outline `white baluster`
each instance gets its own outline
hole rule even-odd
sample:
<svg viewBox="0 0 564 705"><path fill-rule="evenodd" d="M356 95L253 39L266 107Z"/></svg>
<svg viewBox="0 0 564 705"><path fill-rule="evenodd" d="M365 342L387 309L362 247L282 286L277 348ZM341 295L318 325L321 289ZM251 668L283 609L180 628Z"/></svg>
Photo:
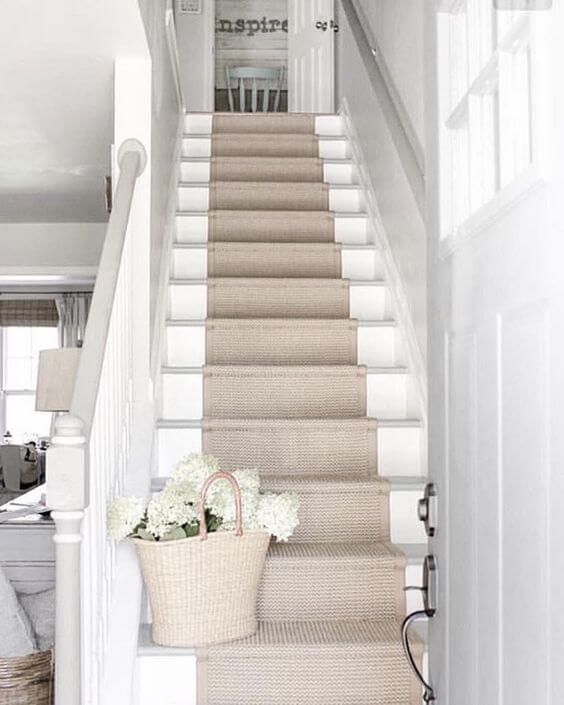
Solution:
<svg viewBox="0 0 564 705"><path fill-rule="evenodd" d="M47 504L52 510L52 517L55 523L56 567L56 660L63 667L55 669L55 705L76 705L81 702L81 605L80 601L81 587L80 547L82 522L87 501L86 492L86 440L81 419L66 413L55 421L55 433L51 446L47 452Z"/></svg>

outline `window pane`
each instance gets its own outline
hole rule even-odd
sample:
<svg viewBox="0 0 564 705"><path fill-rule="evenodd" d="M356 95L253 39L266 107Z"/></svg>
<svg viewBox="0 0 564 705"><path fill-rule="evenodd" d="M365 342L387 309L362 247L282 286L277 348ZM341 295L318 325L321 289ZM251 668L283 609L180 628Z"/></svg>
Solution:
<svg viewBox="0 0 564 705"><path fill-rule="evenodd" d="M16 395L7 393L5 398L6 408L6 430L9 430L13 437L13 441L17 443L22 443L29 440L33 440L38 436L48 436L50 431L51 419L52 413L35 411L35 394L20 394Z"/></svg>
<svg viewBox="0 0 564 705"><path fill-rule="evenodd" d="M5 370L4 389L15 390L33 390L36 386L38 357L40 350L58 347L58 336L57 329L53 327L19 328L4 328L5 354Z"/></svg>

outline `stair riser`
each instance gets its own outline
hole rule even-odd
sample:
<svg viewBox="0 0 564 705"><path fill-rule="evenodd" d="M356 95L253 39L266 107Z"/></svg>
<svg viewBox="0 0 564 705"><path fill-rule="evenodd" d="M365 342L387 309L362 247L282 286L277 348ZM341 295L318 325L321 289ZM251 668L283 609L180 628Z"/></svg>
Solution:
<svg viewBox="0 0 564 705"><path fill-rule="evenodd" d="M364 582L359 582L357 589L350 595L336 594L337 586L335 585L334 596L343 606L343 614L362 614L366 608L359 604L359 593L365 593L373 597L366 601L372 603L367 617L372 619L386 610L394 609L393 605L382 605L375 594L378 588L377 576L373 574L366 574ZM270 575L265 575L259 593L259 598L257 606L257 617L261 619L266 618L276 620L282 612L279 605L276 613L272 605L272 596L277 594L276 576L272 570ZM422 560L407 564L398 579L405 585L421 585L423 570ZM420 590L407 590L402 598L401 608L405 614L424 608ZM321 611L321 606L311 602L301 615L292 618L306 620L315 618ZM331 590L328 589L324 608L328 615L327 619L335 619L332 605ZM151 624L153 620L149 604L142 619L145 624ZM296 601L305 605L311 592L305 584L304 589L304 600ZM298 582L300 574L295 574ZM363 617L349 617L354 619Z"/></svg>
<svg viewBox="0 0 564 705"><path fill-rule="evenodd" d="M321 115L315 117L315 133L319 136L341 136L345 133L343 119L340 115ZM209 135L212 131L212 124L213 118L212 114L201 113L199 114L189 114L185 116L184 125L184 133L187 135Z"/></svg>
<svg viewBox="0 0 564 705"><path fill-rule="evenodd" d="M207 306L207 285L203 283L171 284L169 288L169 316L171 320L188 320L203 321L208 317ZM372 285L350 285L350 317L363 321L385 320L390 317L391 303L388 288L376 283ZM270 311L266 310L264 314L258 317L271 317ZM290 313L287 317L293 317Z"/></svg>
<svg viewBox="0 0 564 705"><path fill-rule="evenodd" d="M399 373L369 373L367 377L367 416L384 419L412 417L416 414L413 405L413 385L410 375ZM161 376L161 419L200 419L204 416L203 403L203 377L200 371L192 373L166 373ZM305 413L300 410L299 400L294 400L294 407L291 414L295 417L323 417L325 399L321 399L318 413ZM246 382L242 379L233 389L244 394ZM307 408L312 409L312 396L307 396ZM258 417L265 414L252 414L252 406L248 415ZM347 417L347 414L338 413L336 409L335 415ZM289 384L298 384L296 380L290 380Z"/></svg>
<svg viewBox="0 0 564 705"><path fill-rule="evenodd" d="M381 253L375 249L365 250L346 249L346 247L341 250L341 259L342 277L346 279L369 281L375 279L382 279L384 275L384 268ZM173 279L206 279L208 275L208 254L206 246L191 249L175 248L173 252L172 275ZM316 273L304 275L316 277Z"/></svg>
<svg viewBox="0 0 564 705"><path fill-rule="evenodd" d="M421 450L421 429L416 427L392 428L380 427L378 431L378 443L377 458L379 474L384 477L413 476L418 477L422 475ZM202 453L202 437L200 428L162 428L158 430L159 462L158 474L162 477L168 476L180 458L190 453ZM408 500L410 505L414 504L413 497ZM407 538L402 538L401 542L410 542Z"/></svg>
<svg viewBox="0 0 564 705"><path fill-rule="evenodd" d="M350 162L343 163L325 162L323 168L323 181L328 184L341 185L348 185L358 183L358 175L356 167ZM191 161L182 161L180 168L180 181L184 183L196 183L201 184L210 182L211 162L207 160L195 160Z"/></svg>
<svg viewBox="0 0 564 705"><path fill-rule="evenodd" d="M405 355L402 337L398 329L394 325L371 326L364 326L360 325L357 332L357 338L358 360L352 360L351 364L367 365L372 367L401 366L405 364ZM181 367L198 367L206 364L206 335L205 324L199 325L168 325L166 332L166 345L163 354L163 361L166 366ZM261 360L246 359L244 364L265 364ZM322 357L318 360L311 360L308 364L327 364ZM219 361L215 360L215 364L231 364L231 360ZM300 364L300 360L296 362L286 364Z"/></svg>
<svg viewBox="0 0 564 705"><path fill-rule="evenodd" d="M363 191L359 188L351 187L330 187L329 192L329 210L334 212L349 213L353 213L362 212L365 207ZM210 190L208 186L195 185L193 186L181 186L178 190L178 208L183 211L200 212L208 212L210 209ZM249 204L248 208L252 209L254 207Z"/></svg>
<svg viewBox="0 0 564 705"><path fill-rule="evenodd" d="M334 138L324 140L322 136L319 140L318 157L326 159L350 159L352 155L349 142L345 139ZM209 159L212 155L212 141L210 137L186 137L183 139L182 152L182 157L187 158L202 158ZM284 156L292 156L294 155L288 154ZM296 156L300 156L299 152Z"/></svg>
<svg viewBox="0 0 564 705"><path fill-rule="evenodd" d="M258 596L257 609L257 618L270 621L291 620L400 619L405 612L405 601L402 589L405 573L401 566L393 570L390 565L380 566L372 561L332 561L330 571L327 565L309 564L303 561L295 561L291 567L287 561L267 560ZM351 581L351 574L355 575L355 582Z"/></svg>
<svg viewBox="0 0 564 705"><path fill-rule="evenodd" d="M365 215L343 215L335 214L335 241L344 244L370 244L373 239L368 220ZM181 215L177 217L176 226L176 236L177 242L191 244L208 242L208 214L203 212L199 214Z"/></svg>

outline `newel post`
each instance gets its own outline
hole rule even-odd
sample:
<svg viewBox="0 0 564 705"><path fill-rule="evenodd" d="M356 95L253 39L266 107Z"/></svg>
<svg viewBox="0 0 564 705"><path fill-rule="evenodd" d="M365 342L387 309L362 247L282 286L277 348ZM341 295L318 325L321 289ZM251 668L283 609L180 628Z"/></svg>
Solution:
<svg viewBox="0 0 564 705"><path fill-rule="evenodd" d="M47 505L52 509L52 517L55 523L56 587L55 664L55 705L79 705L81 700L81 528L87 501L86 490L86 440L82 421L75 416L65 414L57 418L52 443L47 452L46 476L47 486Z"/></svg>

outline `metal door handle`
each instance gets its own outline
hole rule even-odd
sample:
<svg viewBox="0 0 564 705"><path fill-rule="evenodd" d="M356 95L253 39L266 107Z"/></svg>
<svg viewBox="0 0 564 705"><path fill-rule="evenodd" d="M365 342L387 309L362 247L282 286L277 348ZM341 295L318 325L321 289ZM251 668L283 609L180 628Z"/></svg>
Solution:
<svg viewBox="0 0 564 705"><path fill-rule="evenodd" d="M425 531L428 537L434 537L436 529L436 517L437 511L436 507L437 499L436 500L437 494L435 485L431 481L425 485L424 496L418 502L418 519L423 522L425 527Z"/></svg>
<svg viewBox="0 0 564 705"><path fill-rule="evenodd" d="M425 703L435 702L436 698L433 687L426 681L419 668L413 656L408 636L409 629L413 623L421 619L427 618L431 618L436 614L437 606L437 592L438 588L437 577L437 567L434 555L427 555L424 560L423 569L422 586L411 586L405 589L418 589L422 592L423 600L423 609L414 612L408 615L403 621L401 627L401 639L405 655L413 671L424 690L423 699Z"/></svg>

